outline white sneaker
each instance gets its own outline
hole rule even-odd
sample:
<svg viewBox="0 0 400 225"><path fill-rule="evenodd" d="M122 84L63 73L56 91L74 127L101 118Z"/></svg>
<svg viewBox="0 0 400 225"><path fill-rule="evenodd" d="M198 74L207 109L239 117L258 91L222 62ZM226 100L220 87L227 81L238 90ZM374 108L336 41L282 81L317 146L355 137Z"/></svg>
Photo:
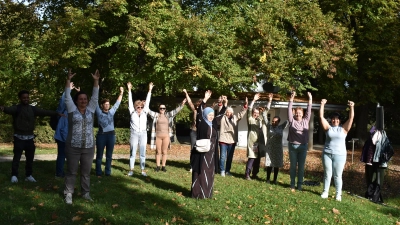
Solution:
<svg viewBox="0 0 400 225"><path fill-rule="evenodd" d="M337 195L336 197L336 201L341 201L341 195Z"/></svg>
<svg viewBox="0 0 400 225"><path fill-rule="evenodd" d="M225 172L223 170L221 173L222 178L223 177L225 177Z"/></svg>
<svg viewBox="0 0 400 225"><path fill-rule="evenodd" d="M191 173L192 173L192 168L188 171Z"/></svg>
<svg viewBox="0 0 400 225"><path fill-rule="evenodd" d="M88 192L83 195L82 196L83 198L89 201L93 201L93 200L90 196L89 192Z"/></svg>
<svg viewBox="0 0 400 225"><path fill-rule="evenodd" d="M324 192L321 194L321 198L325 199L328 198L329 194L328 192Z"/></svg>
<svg viewBox="0 0 400 225"><path fill-rule="evenodd" d="M133 171L132 170L128 172L128 176L133 176Z"/></svg>
<svg viewBox="0 0 400 225"><path fill-rule="evenodd" d="M142 176L147 177L147 173L144 171L142 171L141 174Z"/></svg>
<svg viewBox="0 0 400 225"><path fill-rule="evenodd" d="M27 177L26 176L25 181L33 182L36 182L36 180L31 176Z"/></svg>
<svg viewBox="0 0 400 225"><path fill-rule="evenodd" d="M65 203L68 204L72 204L72 193L67 193L65 196Z"/></svg>
<svg viewBox="0 0 400 225"><path fill-rule="evenodd" d="M16 176L12 176L11 181L11 183L17 183L18 182L18 178Z"/></svg>

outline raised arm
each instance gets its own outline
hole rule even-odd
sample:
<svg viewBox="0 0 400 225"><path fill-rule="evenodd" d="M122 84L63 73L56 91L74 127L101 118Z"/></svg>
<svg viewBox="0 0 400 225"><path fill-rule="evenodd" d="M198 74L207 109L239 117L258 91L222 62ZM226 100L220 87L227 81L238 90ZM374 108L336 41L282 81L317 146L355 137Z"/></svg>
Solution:
<svg viewBox="0 0 400 225"><path fill-rule="evenodd" d="M308 122L310 119L311 114L312 102L312 94L309 92L307 92L309 99L307 107L307 110L303 118L307 120Z"/></svg>
<svg viewBox="0 0 400 225"><path fill-rule="evenodd" d="M205 95L203 99L203 103L206 103L211 96L212 92L213 91L207 90L205 93Z"/></svg>
<svg viewBox="0 0 400 225"><path fill-rule="evenodd" d="M118 108L119 108L122 98L124 90L124 88L123 87L119 87L120 93L120 94L112 108L110 110L110 114L114 115Z"/></svg>
<svg viewBox="0 0 400 225"><path fill-rule="evenodd" d="M153 87L154 87L154 85L151 81L149 84L149 90L147 95L146 98L143 110L144 112L148 112L150 111L149 108L150 101Z"/></svg>
<svg viewBox="0 0 400 225"><path fill-rule="evenodd" d="M293 114L292 107L295 95L296 95L296 92L294 91L293 90L289 100L288 109L288 119L290 123L293 122Z"/></svg>
<svg viewBox="0 0 400 225"><path fill-rule="evenodd" d="M345 132L345 133L349 132L350 128L351 129L354 117L354 104L355 106L354 102L350 101L348 101L348 105L350 108L349 113L349 117L347 121L342 125L344 126L342 126Z"/></svg>
<svg viewBox="0 0 400 225"><path fill-rule="evenodd" d="M273 96L273 95L274 94L270 93L268 95L268 102L266 108L262 113L262 117L265 124L268 124L269 120L268 119L268 113L270 109L271 104Z"/></svg>
<svg viewBox="0 0 400 225"><path fill-rule="evenodd" d="M76 108L75 104L74 103L70 94L71 92L71 80L76 74L77 73L72 73L71 69L69 69L68 72L65 88L64 95L65 93L65 104L69 113L75 110Z"/></svg>
<svg viewBox="0 0 400 225"><path fill-rule="evenodd" d="M185 92L187 103L188 101L188 104L192 111L194 112L196 109L193 103L192 102L192 101L187 92L186 89L183 89L184 94Z"/></svg>
<svg viewBox="0 0 400 225"><path fill-rule="evenodd" d="M131 92L132 86L131 82L129 82L127 83L128 95L128 108L131 115L135 110L134 106L133 105L132 94Z"/></svg>
<svg viewBox="0 0 400 225"><path fill-rule="evenodd" d="M92 95L89 102L87 109L95 113L96 107L98 107L99 88L99 84L100 74L98 69L97 68L94 74L92 74L92 75L94 82L93 86Z"/></svg>
<svg viewBox="0 0 400 225"><path fill-rule="evenodd" d="M327 120L325 119L324 114L324 107L327 101L326 99L322 99L321 102L319 113L320 118L322 127L325 130L323 131L327 131L330 127L330 126Z"/></svg>
<svg viewBox="0 0 400 225"><path fill-rule="evenodd" d="M259 100L260 96L259 92L258 94L257 92L254 96L254 97L249 107L249 109L252 109L254 105L255 101Z"/></svg>

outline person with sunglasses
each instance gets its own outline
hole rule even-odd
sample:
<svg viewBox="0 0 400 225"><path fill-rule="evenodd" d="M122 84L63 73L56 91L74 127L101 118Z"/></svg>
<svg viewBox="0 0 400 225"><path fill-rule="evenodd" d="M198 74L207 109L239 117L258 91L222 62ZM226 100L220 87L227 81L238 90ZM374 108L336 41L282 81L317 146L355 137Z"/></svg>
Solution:
<svg viewBox="0 0 400 225"><path fill-rule="evenodd" d="M159 104L159 112L156 112L149 110L149 114L153 121L152 125L151 136L151 141L150 145L152 150L156 149L156 164L157 166L155 170L156 172L160 171L160 166L162 166L161 171L166 172L167 149L169 148L170 144L170 140L173 136L172 128L174 119L178 112L181 111L187 100L186 101L186 97L179 106L175 109L166 113L166 108L165 104ZM160 162L162 157L162 164Z"/></svg>
<svg viewBox="0 0 400 225"><path fill-rule="evenodd" d="M147 176L145 169L146 152L147 138L147 116L149 112L149 107L151 95L151 92L154 86L152 82L149 83L149 90L146 99L145 103L141 100L136 100L133 104L131 90L133 85L129 82L127 83L128 91L128 100L129 110L131 118L130 123L130 132L131 130L130 139L130 163L129 161L130 169L127 176L132 176L133 174L134 166L136 158L136 152L139 145L139 149L141 173L142 176Z"/></svg>

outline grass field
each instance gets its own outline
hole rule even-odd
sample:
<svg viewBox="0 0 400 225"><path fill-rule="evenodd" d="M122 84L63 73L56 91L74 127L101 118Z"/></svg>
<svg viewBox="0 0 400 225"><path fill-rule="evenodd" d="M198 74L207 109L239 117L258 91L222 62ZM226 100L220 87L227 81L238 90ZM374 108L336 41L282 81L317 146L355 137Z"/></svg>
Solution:
<svg viewBox="0 0 400 225"><path fill-rule="evenodd" d="M126 176L128 159L113 160L112 176L100 178L91 175L91 195L95 202L88 202L80 196L80 183L78 178L72 205L65 204L63 200L64 180L54 179L55 161L34 161L34 176L38 182L34 183L25 182L20 175L20 182L16 184L10 184L10 162L0 163L0 191L1 195L0 208L2 215L0 219L0 224L400 224L400 211L395 203L399 200L389 200L388 206L376 204L348 193L343 193L342 202L335 201L334 196L335 188L331 187L329 199L321 199L320 194L323 186L304 186L303 191L292 193L289 188L289 175L284 171L280 173L278 185L266 184L264 180L264 172L259 174L260 179L249 181L243 179L244 163L235 162L232 169L233 177L223 177L215 175L215 189L213 199L199 200L190 198L191 173L187 170L189 161L168 161L168 172L154 172L155 163L153 159L147 160L148 177L141 177L137 166L133 177ZM20 174L24 174L25 161L20 163Z"/></svg>

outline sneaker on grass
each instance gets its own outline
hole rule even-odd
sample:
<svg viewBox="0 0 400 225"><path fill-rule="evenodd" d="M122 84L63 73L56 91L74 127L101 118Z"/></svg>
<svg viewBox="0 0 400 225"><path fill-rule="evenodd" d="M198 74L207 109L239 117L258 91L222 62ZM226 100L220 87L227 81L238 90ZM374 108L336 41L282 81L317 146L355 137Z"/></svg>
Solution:
<svg viewBox="0 0 400 225"><path fill-rule="evenodd" d="M65 196L65 203L68 204L72 204L72 193L67 193Z"/></svg>
<svg viewBox="0 0 400 225"><path fill-rule="evenodd" d="M18 178L16 176L12 176L11 181L11 183L17 183L18 182Z"/></svg>
<svg viewBox="0 0 400 225"><path fill-rule="evenodd" d="M30 174L30 176L25 178L25 181L33 182L37 182L36 181Z"/></svg>
<svg viewBox="0 0 400 225"><path fill-rule="evenodd" d="M82 196L83 198L87 200L92 202L93 200L90 196L89 192L88 192L83 195Z"/></svg>
<svg viewBox="0 0 400 225"><path fill-rule="evenodd" d="M133 176L133 171L132 170L128 172L128 176Z"/></svg>

